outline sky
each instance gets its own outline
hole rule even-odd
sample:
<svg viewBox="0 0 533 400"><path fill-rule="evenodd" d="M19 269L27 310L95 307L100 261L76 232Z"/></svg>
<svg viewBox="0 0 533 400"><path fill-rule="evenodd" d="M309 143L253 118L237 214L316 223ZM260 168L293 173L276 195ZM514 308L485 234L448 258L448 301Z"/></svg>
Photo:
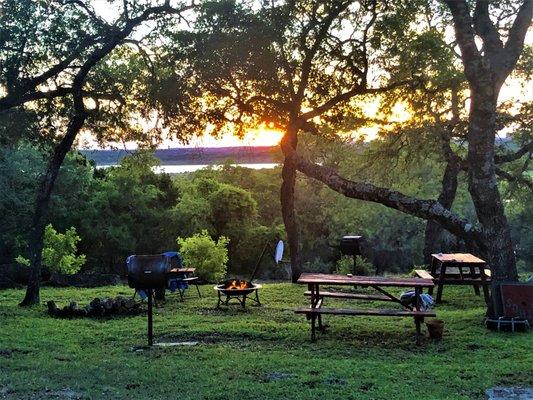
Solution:
<svg viewBox="0 0 533 400"><path fill-rule="evenodd" d="M242 139L227 133L218 139L208 135L194 138L190 143L184 144L176 140L164 140L159 148L184 147L222 147L245 146L273 146L278 144L284 133L265 127L261 127L247 132ZM533 100L533 81L526 82L516 79L508 78L501 91L499 102ZM117 17L118 10L106 0L93 0L92 3L97 14L110 21ZM85 131L80 136L77 147L94 149L99 147L90 132ZM364 135L367 141L375 139L379 130L379 126L371 126L360 129L355 135ZM366 115L370 118L378 117L379 111L379 104L375 101L362 106ZM129 149L136 148L136 143L112 143L109 147L125 147ZM395 120L409 119L409 115L399 107ZM533 45L533 33L531 29L526 38L526 44ZM143 30L149 29L146 27L142 28L136 35L142 35Z"/></svg>

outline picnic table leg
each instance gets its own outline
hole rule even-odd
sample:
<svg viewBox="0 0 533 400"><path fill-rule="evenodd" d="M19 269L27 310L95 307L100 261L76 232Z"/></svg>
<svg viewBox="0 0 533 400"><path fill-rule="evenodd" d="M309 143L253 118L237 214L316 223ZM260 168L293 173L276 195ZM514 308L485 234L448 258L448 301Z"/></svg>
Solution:
<svg viewBox="0 0 533 400"><path fill-rule="evenodd" d="M217 307L217 309L221 307L219 306L223 303L221 298L221 294L219 290L217 290L218 298L216 309Z"/></svg>
<svg viewBox="0 0 533 400"><path fill-rule="evenodd" d="M201 298L202 298L200 290L198 284L195 283L196 288L200 299Z"/></svg>
<svg viewBox="0 0 533 400"><path fill-rule="evenodd" d="M316 325L315 327L316 316L314 313L311 317L311 341L314 342L316 341Z"/></svg>
<svg viewBox="0 0 533 400"><path fill-rule="evenodd" d="M441 303L442 299L442 295L446 270L446 263L441 262L440 273L437 284L438 284L437 292L436 303Z"/></svg>
<svg viewBox="0 0 533 400"><path fill-rule="evenodd" d="M323 327L322 320L322 315L320 314L319 313L317 317L318 321L318 329L323 333L325 332L324 325ZM318 283L317 285L316 283L315 294L315 300L314 307L316 307L316 306L320 300L319 287Z"/></svg>
<svg viewBox="0 0 533 400"><path fill-rule="evenodd" d="M481 265L480 268L480 278L482 282L482 289L484 293L484 296L486 304L489 308L491 305L490 303L491 301L489 289L487 283L487 277L485 273L485 265Z"/></svg>
<svg viewBox="0 0 533 400"><path fill-rule="evenodd" d="M310 292L310 299L311 303L310 308L313 308L314 296L314 285L312 284L308 284L308 289ZM306 314L306 319L309 320L311 318L309 314Z"/></svg>
<svg viewBox="0 0 533 400"><path fill-rule="evenodd" d="M471 279L475 279L475 268L474 266L470 266L470 275ZM478 285L473 285L475 294L479 296L480 296L480 292L479 287ZM481 274L481 269L480 271L480 276ZM482 267L481 268L482 270Z"/></svg>
<svg viewBox="0 0 533 400"><path fill-rule="evenodd" d="M423 322L423 317L416 316L414 317L416 329L416 344L420 346L421 328L421 322ZM420 311L421 300L420 297L421 293L421 289L417 287L416 289L415 287L415 309L416 311Z"/></svg>
<svg viewBox="0 0 533 400"><path fill-rule="evenodd" d="M435 277L436 269L436 259L433 257L432 256L431 263L431 274L434 278ZM433 287L430 287L428 290L428 294L433 295Z"/></svg>

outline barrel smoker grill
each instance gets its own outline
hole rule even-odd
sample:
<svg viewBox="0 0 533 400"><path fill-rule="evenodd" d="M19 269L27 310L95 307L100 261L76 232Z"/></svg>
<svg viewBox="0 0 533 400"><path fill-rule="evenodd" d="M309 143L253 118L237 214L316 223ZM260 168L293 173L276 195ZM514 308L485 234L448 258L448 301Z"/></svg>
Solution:
<svg viewBox="0 0 533 400"><path fill-rule="evenodd" d="M127 261L128 275L128 283L130 287L139 290L145 290L148 294L148 308L147 312L148 316L148 345L152 347L153 341L153 290L165 289L167 285L167 277L171 267L170 258L163 255L136 255L129 257Z"/></svg>
<svg viewBox="0 0 533 400"><path fill-rule="evenodd" d="M361 254L361 250L360 246L362 241L362 236L345 236L341 238L340 244L339 248L340 246L341 253L345 255L349 255L353 256L353 275L356 275L356 256Z"/></svg>

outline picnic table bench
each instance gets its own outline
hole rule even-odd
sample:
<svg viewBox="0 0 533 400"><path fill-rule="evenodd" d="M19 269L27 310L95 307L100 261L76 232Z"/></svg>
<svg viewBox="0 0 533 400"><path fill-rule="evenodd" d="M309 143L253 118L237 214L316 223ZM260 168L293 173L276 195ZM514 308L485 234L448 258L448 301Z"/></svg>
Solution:
<svg viewBox="0 0 533 400"><path fill-rule="evenodd" d="M444 285L472 285L476 294L480 295L479 287L481 286L484 294L485 303L490 304L490 297L489 288L491 281L491 271L487 266L485 261L469 253L455 253L445 254L439 253L437 254L432 254L431 271L415 270L415 274L419 277L425 279L431 279L437 287L437 291L436 302L441 304ZM429 294L433 294L433 288L429 288Z"/></svg>
<svg viewBox="0 0 533 400"><path fill-rule="evenodd" d="M298 280L297 284L308 284L308 290L304 294L310 297L311 303L309 307L297 308L294 313L306 315L307 319L311 321L311 340L316 341L316 325L318 321L318 329L324 333L325 329L322 323L322 315L371 316L413 317L416 328L416 342L420 343L421 324L425 317L436 317L434 311L422 310L420 296L424 287L433 288L433 281L429 279L413 278L399 278L377 277L302 273ZM402 309L379 309L363 308L359 309L349 308L323 308L324 298L334 298L344 300L377 301L395 302L401 305ZM366 288L371 287L381 294L364 294L329 291L320 291L320 285L337 286L356 286ZM415 295L414 306L402 300L389 292L390 288L414 289Z"/></svg>

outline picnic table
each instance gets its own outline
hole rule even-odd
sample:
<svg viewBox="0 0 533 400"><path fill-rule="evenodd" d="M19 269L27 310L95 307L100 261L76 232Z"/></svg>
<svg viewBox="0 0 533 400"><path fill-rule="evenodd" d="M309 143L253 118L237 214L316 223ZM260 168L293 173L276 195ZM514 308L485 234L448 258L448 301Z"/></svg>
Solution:
<svg viewBox="0 0 533 400"><path fill-rule="evenodd" d="M486 304L490 305L490 298L489 287L491 280L491 271L487 266L485 261L469 253L453 253L447 254L439 253L437 254L432 254L431 268L430 272L423 270L414 270L418 277L426 279L432 279L437 288L436 302L441 304L444 285L469 285L473 286L475 293L480 296L480 285L483 291ZM429 294L433 294L433 288L430 288Z"/></svg>
<svg viewBox="0 0 533 400"><path fill-rule="evenodd" d="M296 283L309 286L305 295L310 296L310 306L296 309L295 313L304 314L311 322L311 340L316 341L316 325L318 321L318 329L324 333L325 328L322 322L322 315L369 316L413 317L416 328L416 342L420 345L421 324L425 317L436 317L434 311L422 310L420 297L424 287L430 288L434 286L432 279L412 278L373 277L327 274L302 273ZM400 305L401 309L379 309L363 308L359 309L349 308L324 308L323 304L325 298L333 298L341 300L380 301L394 302ZM338 291L321 290L321 285L336 286L356 286L366 288L370 287L376 290L378 294L366 294L342 292ZM390 288L412 289L415 293L415 298L413 304L402 300L390 292Z"/></svg>

